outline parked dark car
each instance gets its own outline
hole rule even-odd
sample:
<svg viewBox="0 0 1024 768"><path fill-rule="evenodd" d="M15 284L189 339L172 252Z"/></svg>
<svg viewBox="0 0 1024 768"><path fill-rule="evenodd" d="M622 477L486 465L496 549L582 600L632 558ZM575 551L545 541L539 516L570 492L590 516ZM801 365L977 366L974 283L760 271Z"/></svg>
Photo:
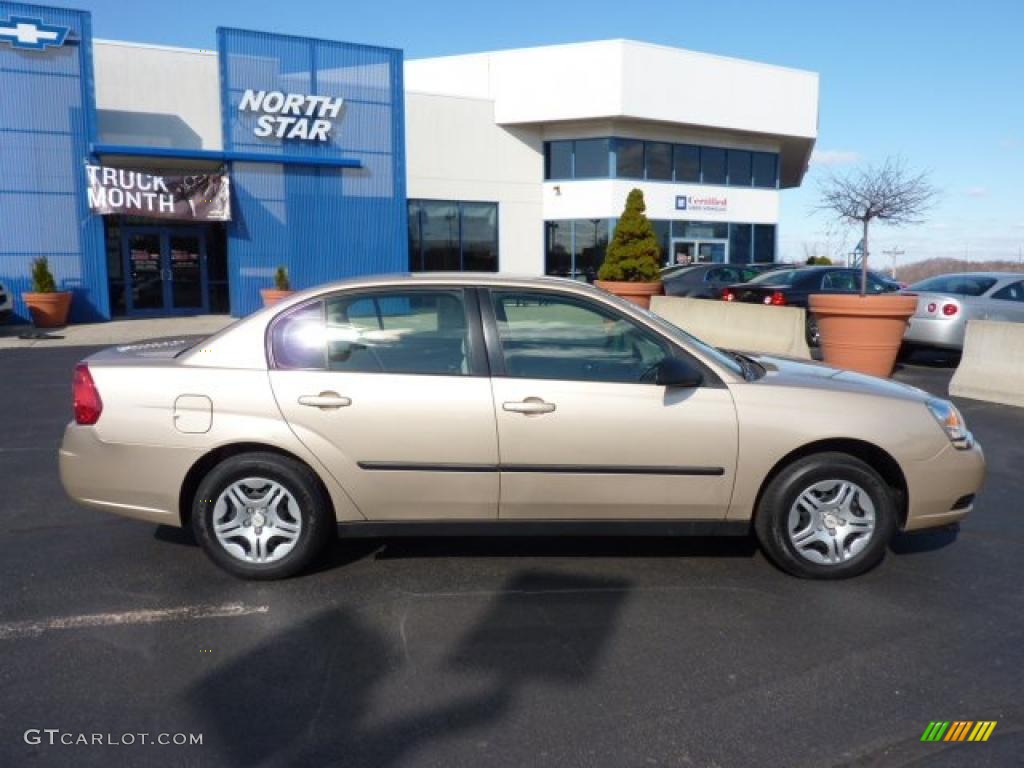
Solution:
<svg viewBox="0 0 1024 768"><path fill-rule="evenodd" d="M765 304L776 306L792 306L806 308L810 294L829 293L855 293L860 291L861 273L859 269L827 266L815 266L774 270L760 275L744 283L727 286L720 295L723 300ZM899 291L899 284L874 272L868 271L868 293L876 294ZM808 346L818 346L819 334L816 319L810 312L806 315L806 333Z"/></svg>
<svg viewBox="0 0 1024 768"><path fill-rule="evenodd" d="M751 280L766 270L776 268L775 264L733 264L708 263L671 267L661 271L666 295L681 297L715 299L720 298L723 289L732 284Z"/></svg>

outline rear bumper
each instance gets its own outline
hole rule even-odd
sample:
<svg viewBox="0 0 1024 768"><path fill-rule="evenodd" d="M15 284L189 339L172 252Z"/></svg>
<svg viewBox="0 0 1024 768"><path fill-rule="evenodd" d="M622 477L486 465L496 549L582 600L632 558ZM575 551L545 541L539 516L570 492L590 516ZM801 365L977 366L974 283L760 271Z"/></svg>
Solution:
<svg viewBox="0 0 1024 768"><path fill-rule="evenodd" d="M950 444L936 456L928 461L907 463L904 467L907 476L908 492L908 514L904 530L910 531L944 526L963 520L973 509L973 497L983 485L985 474L985 459L981 446L976 443L970 450L958 450Z"/></svg>
<svg viewBox="0 0 1024 768"><path fill-rule="evenodd" d="M77 503L123 516L161 524L180 526L179 497L183 481L189 469L202 455L201 451L177 448L107 443L99 439L94 428L71 423L66 427L59 453L60 478L66 493Z"/></svg>
<svg viewBox="0 0 1024 768"><path fill-rule="evenodd" d="M904 335L904 341L915 344L958 350L962 350L964 339L964 325L961 321L914 316L910 318L908 327Z"/></svg>

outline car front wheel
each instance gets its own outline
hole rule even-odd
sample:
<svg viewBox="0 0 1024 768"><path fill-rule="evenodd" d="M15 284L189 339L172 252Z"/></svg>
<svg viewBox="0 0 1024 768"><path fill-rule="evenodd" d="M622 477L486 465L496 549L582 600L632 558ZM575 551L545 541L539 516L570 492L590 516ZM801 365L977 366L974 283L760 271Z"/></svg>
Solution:
<svg viewBox="0 0 1024 768"><path fill-rule="evenodd" d="M234 456L215 466L200 483L193 505L192 520L196 537L209 557L224 570L245 579L279 579L294 575L309 566L329 541L334 530L329 504L312 470L296 460L273 453L256 452Z"/></svg>
<svg viewBox="0 0 1024 768"><path fill-rule="evenodd" d="M848 578L868 571L880 562L897 527L897 504L894 492L868 464L850 455L830 452L812 455L792 463L774 477L764 491L756 513L755 530L765 553L776 565L791 574L804 578L833 579Z"/></svg>

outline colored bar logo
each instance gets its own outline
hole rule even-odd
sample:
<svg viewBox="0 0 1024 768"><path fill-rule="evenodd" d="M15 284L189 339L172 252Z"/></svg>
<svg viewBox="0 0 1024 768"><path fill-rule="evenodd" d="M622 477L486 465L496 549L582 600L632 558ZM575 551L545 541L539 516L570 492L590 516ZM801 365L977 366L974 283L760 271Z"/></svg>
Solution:
<svg viewBox="0 0 1024 768"><path fill-rule="evenodd" d="M921 737L921 742L935 742L939 741L952 742L975 741L980 742L988 740L998 721L933 721L928 724Z"/></svg>

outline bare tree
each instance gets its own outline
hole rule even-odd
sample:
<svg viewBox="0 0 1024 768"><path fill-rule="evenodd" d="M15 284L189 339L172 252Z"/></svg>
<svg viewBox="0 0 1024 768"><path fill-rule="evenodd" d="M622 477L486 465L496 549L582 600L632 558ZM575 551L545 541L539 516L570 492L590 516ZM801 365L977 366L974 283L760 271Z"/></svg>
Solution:
<svg viewBox="0 0 1024 768"><path fill-rule="evenodd" d="M861 295L866 294L869 251L869 226L874 219L890 225L899 226L921 223L925 214L937 201L938 191L932 184L928 172L911 172L900 158L887 158L882 166L868 166L845 175L831 173L820 182L821 201L817 208L832 214L841 221L860 224L863 232Z"/></svg>

